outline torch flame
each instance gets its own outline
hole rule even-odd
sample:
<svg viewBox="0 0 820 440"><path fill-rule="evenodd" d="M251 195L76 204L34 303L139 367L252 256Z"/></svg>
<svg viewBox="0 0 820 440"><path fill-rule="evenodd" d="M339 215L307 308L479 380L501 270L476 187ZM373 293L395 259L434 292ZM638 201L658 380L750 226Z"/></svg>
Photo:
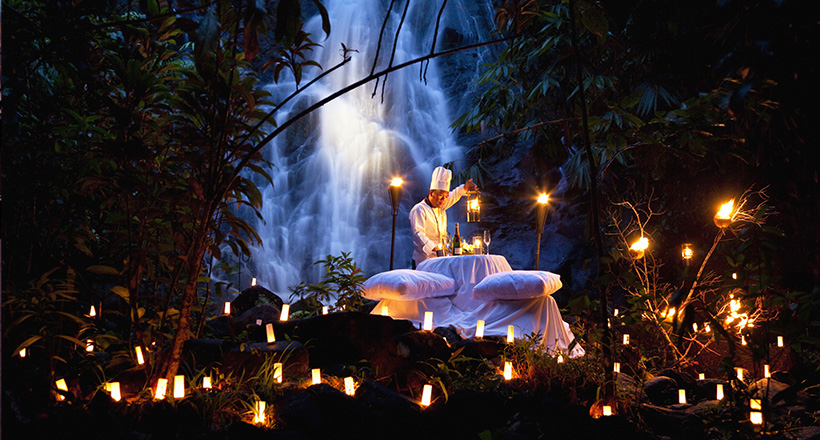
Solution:
<svg viewBox="0 0 820 440"><path fill-rule="evenodd" d="M402 185L403 181L401 178L393 178L391 182L391 186L398 187Z"/></svg>
<svg viewBox="0 0 820 440"><path fill-rule="evenodd" d="M645 251L648 247L648 240L647 238L643 236L630 246L630 250L637 251L635 252L640 252Z"/></svg>
<svg viewBox="0 0 820 440"><path fill-rule="evenodd" d="M731 219L732 217L734 205L734 199L732 199L721 206L716 216L717 218L726 219Z"/></svg>
<svg viewBox="0 0 820 440"><path fill-rule="evenodd" d="M540 204L544 204L548 203L549 199L549 195L545 193L541 193L536 201Z"/></svg>

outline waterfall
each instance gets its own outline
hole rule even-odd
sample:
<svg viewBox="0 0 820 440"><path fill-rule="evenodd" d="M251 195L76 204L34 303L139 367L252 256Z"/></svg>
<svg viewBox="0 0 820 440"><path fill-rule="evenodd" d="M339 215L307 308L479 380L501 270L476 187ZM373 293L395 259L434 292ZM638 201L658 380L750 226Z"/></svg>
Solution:
<svg viewBox="0 0 820 440"><path fill-rule="evenodd" d="M401 177L404 182L397 223L394 259L394 269L410 267L412 247L408 216L409 210L426 195L433 167L462 158L462 149L449 126L456 116L449 100L456 100L456 106L468 104L460 97L448 97L442 87L439 60L430 61L425 82L420 79L419 64L389 74L383 96L381 81L374 97L375 81L333 100L286 130L266 147L265 154L274 167L271 171L273 186L260 184L263 197L262 220L253 225L264 243L252 249L252 258L246 265L240 285L246 287L251 275L262 285L286 298L290 288L302 281L318 283L323 268L312 263L327 256L348 253L367 275L388 270L390 258L392 218L387 186L393 177ZM349 63L310 87L288 106L276 113L276 121L280 123L322 98L370 74L373 65L379 34L389 0L330 0L325 2L332 24L332 34L324 41L319 16L309 19L305 25L313 41L322 44L311 55L327 70L342 61L342 45L355 50ZM397 42L393 66L429 53L441 0L412 1ZM481 27L488 29L486 22L475 18L470 11L476 8L474 0L448 2L437 45L439 51L445 29L476 40ZM389 66L394 36L406 2L397 1L389 17L376 67L377 72ZM295 81L284 74L279 83L267 86L276 103L296 90ZM306 67L301 85L320 73L318 68Z"/></svg>

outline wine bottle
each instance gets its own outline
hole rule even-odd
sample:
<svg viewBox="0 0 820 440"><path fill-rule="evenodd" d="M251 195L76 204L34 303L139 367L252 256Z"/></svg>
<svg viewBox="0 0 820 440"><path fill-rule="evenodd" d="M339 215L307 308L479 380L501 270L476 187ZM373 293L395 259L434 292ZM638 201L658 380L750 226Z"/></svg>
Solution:
<svg viewBox="0 0 820 440"><path fill-rule="evenodd" d="M453 240L453 255L461 255L462 253L462 249L461 238L459 232L459 224L455 222L455 234Z"/></svg>

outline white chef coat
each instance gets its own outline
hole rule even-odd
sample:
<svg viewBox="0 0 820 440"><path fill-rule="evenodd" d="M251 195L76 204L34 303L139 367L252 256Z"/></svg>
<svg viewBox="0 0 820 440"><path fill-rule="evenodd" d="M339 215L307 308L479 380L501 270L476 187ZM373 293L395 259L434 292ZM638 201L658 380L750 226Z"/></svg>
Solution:
<svg viewBox="0 0 820 440"><path fill-rule="evenodd" d="M427 203L427 198L418 203L411 209L409 216L414 245L413 258L416 265L428 258L436 256L435 251L436 246L441 242L441 238L447 231L447 219L446 210L457 202L463 196L467 194L466 188L462 185L449 192L448 197L441 208L434 208Z"/></svg>

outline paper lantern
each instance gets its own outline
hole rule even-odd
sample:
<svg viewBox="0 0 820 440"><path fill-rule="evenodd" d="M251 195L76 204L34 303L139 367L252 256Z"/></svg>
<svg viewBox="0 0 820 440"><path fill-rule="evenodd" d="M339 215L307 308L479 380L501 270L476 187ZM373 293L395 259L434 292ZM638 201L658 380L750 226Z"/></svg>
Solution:
<svg viewBox="0 0 820 440"><path fill-rule="evenodd" d="M173 397L179 399L185 397L185 392L184 375L175 375L174 378Z"/></svg>
<svg viewBox="0 0 820 440"><path fill-rule="evenodd" d="M431 311L425 311L424 316L423 326L423 330L425 330L429 331L433 329L433 312Z"/></svg>
<svg viewBox="0 0 820 440"><path fill-rule="evenodd" d="M736 373L738 380L743 381L743 376L744 376L742 368L736 367Z"/></svg>
<svg viewBox="0 0 820 440"><path fill-rule="evenodd" d="M256 400L254 407L254 411L253 424L264 424L266 419L265 415L266 407L266 402L261 400Z"/></svg>
<svg viewBox="0 0 820 440"><path fill-rule="evenodd" d="M155 391L154 400L161 400L165 399L167 390L167 378L159 378L157 382L157 386Z"/></svg>
<svg viewBox="0 0 820 440"><path fill-rule="evenodd" d="M355 394L355 386L354 379L349 376L344 378L345 393L350 396L354 396Z"/></svg>
<svg viewBox="0 0 820 440"><path fill-rule="evenodd" d="M257 326L261 326L263 321L261 320L263 319L256 319L255 323Z"/></svg>
<svg viewBox="0 0 820 440"><path fill-rule="evenodd" d="M745 336L741 335L741 345L745 346L746 344L747 346L747 343L745 339Z"/></svg>
<svg viewBox="0 0 820 440"><path fill-rule="evenodd" d="M503 375L505 380L510 380L512 377L512 366L511 362L507 361L505 361L504 367L504 371Z"/></svg>
<svg viewBox="0 0 820 440"><path fill-rule="evenodd" d="M275 341L275 336L273 327L272 323L268 323L267 325L266 323L266 333L267 343L274 343Z"/></svg>
<svg viewBox="0 0 820 440"><path fill-rule="evenodd" d="M94 340L92 339L87 339L86 342L86 351L89 352L93 352L94 350Z"/></svg>
<svg viewBox="0 0 820 440"><path fill-rule="evenodd" d="M678 391L679 403L682 404L686 404L687 402L685 389L679 389Z"/></svg>
<svg viewBox="0 0 820 440"><path fill-rule="evenodd" d="M478 320L477 322L475 338L483 338L484 336L485 322L484 320Z"/></svg>
<svg viewBox="0 0 820 440"><path fill-rule="evenodd" d="M614 362L613 367L613 371L616 373L620 373L620 363L618 362Z"/></svg>
<svg viewBox="0 0 820 440"><path fill-rule="evenodd" d="M508 325L507 337L506 342L511 345L514 341L514 326L512 325Z"/></svg>
<svg viewBox="0 0 820 440"><path fill-rule="evenodd" d="M28 349L24 348L19 351L19 357L21 358L25 358L27 355L27 350Z"/></svg>
<svg viewBox="0 0 820 440"><path fill-rule="evenodd" d="M707 323L704 327L704 331L707 332L707 333L711 331L710 326L711 325Z"/></svg>
<svg viewBox="0 0 820 440"><path fill-rule="evenodd" d="M61 378L55 381L55 385L58 390L68 392L68 388L65 379ZM63 401L65 400L65 396L61 394L58 393L56 397L58 401Z"/></svg>
<svg viewBox="0 0 820 440"><path fill-rule="evenodd" d="M761 411L750 411L750 420L752 424L759 425L763 424L763 420L762 413Z"/></svg>
<svg viewBox="0 0 820 440"><path fill-rule="evenodd" d="M700 380L704 380L705 378L705 373L699 373L698 378Z"/></svg>
<svg viewBox="0 0 820 440"><path fill-rule="evenodd" d="M630 341L630 337L629 334L624 334L623 337L623 345L629 345Z"/></svg>
<svg viewBox="0 0 820 440"><path fill-rule="evenodd" d="M777 346L779 347L783 347L784 345L784 340L783 336L777 336Z"/></svg>
<svg viewBox="0 0 820 440"><path fill-rule="evenodd" d="M384 304L381 307L381 315L384 316L389 316L389 309L388 305Z"/></svg>
<svg viewBox="0 0 820 440"><path fill-rule="evenodd" d="M280 321L288 321L289 315L289 304L283 304L282 307L280 315Z"/></svg>
<svg viewBox="0 0 820 440"><path fill-rule="evenodd" d="M619 314L619 309L617 308L615 308L613 312L613 316L617 317Z"/></svg>
<svg viewBox="0 0 820 440"><path fill-rule="evenodd" d="M564 359L562 355L560 353L557 357L557 363L559 363L559 364L564 362Z"/></svg>
<svg viewBox="0 0 820 440"><path fill-rule="evenodd" d="M327 315L329 312L328 306L323 306L322 309L322 315Z"/></svg>
<svg viewBox="0 0 820 440"><path fill-rule="evenodd" d="M722 400L724 397L724 388L723 384L720 384L720 383L716 385L716 399L718 400Z"/></svg>
<svg viewBox="0 0 820 440"><path fill-rule="evenodd" d="M253 277L251 283L251 285L252 287L257 285L257 278L255 277Z"/></svg>
<svg viewBox="0 0 820 440"><path fill-rule="evenodd" d="M432 385L428 384L424 384L423 389L421 403L422 406L429 406L431 403Z"/></svg>
<svg viewBox="0 0 820 440"><path fill-rule="evenodd" d="M106 389L110 394L111 398L115 401L121 401L121 397L120 382L111 382L106 384Z"/></svg>
<svg viewBox="0 0 820 440"><path fill-rule="evenodd" d="M211 377L209 376L204 376L202 379L202 387L205 389L211 389L212 387Z"/></svg>
<svg viewBox="0 0 820 440"><path fill-rule="evenodd" d="M281 363L274 363L274 376L273 376L277 383L282 383L283 379L283 364Z"/></svg>
<svg viewBox="0 0 820 440"><path fill-rule="evenodd" d="M141 346L136 346L135 349L135 353L138 366L139 365L143 365L145 362Z"/></svg>
<svg viewBox="0 0 820 440"><path fill-rule="evenodd" d="M753 410L761 410L762 408L762 403L761 399L752 398L751 400L750 398L750 409Z"/></svg>
<svg viewBox="0 0 820 440"><path fill-rule="evenodd" d="M764 378L770 378L771 374L770 373L770 366L767 364L765 364L764 367Z"/></svg>
<svg viewBox="0 0 820 440"><path fill-rule="evenodd" d="M604 405L602 408L602 415L605 416L611 416L612 414L612 407L609 405Z"/></svg>
<svg viewBox="0 0 820 440"><path fill-rule="evenodd" d="M226 315L230 315L231 311L231 303L227 301L225 303L224 301L223 314Z"/></svg>
<svg viewBox="0 0 820 440"><path fill-rule="evenodd" d="M319 368L315 368L311 370L312 376L312 384L315 385L320 384L322 381L321 375L321 371Z"/></svg>
<svg viewBox="0 0 820 440"><path fill-rule="evenodd" d="M94 305L91 305L90 308L88 317L95 318L97 314L96 309Z"/></svg>

